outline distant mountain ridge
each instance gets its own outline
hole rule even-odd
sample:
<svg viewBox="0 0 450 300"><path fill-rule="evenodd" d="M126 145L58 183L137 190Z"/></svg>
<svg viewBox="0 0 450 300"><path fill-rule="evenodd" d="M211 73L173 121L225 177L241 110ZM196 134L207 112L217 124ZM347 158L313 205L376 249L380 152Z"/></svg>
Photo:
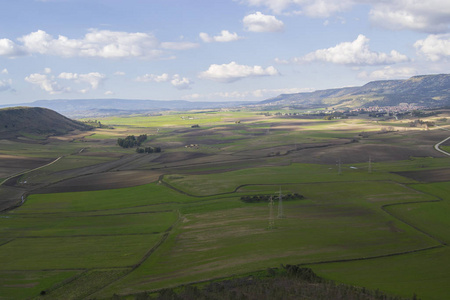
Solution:
<svg viewBox="0 0 450 300"><path fill-rule="evenodd" d="M434 107L450 105L450 74L441 74L437 75L427 75L415 76L405 80L391 80L373 81L359 87L351 87L323 90L307 93L283 94L276 97L261 102L261 104L269 104L286 106L317 107L356 108L375 106L395 106L401 103L416 104L430 107Z"/></svg>
<svg viewBox="0 0 450 300"><path fill-rule="evenodd" d="M229 108L238 106L243 104L256 103L254 102L191 102L183 100L172 100L168 101L156 100L142 100L120 99L70 99L68 100L40 100L24 104L18 104L24 106L48 108L66 116L73 117L87 117L106 116L151 113L173 110L178 111L201 109L206 109Z"/></svg>
<svg viewBox="0 0 450 300"><path fill-rule="evenodd" d="M83 123L68 118L54 111L45 108L33 107L14 107L8 108L0 109L0 139L10 138L14 138L22 136L39 136L62 135L74 130L90 130L92 127Z"/></svg>
<svg viewBox="0 0 450 300"><path fill-rule="evenodd" d="M40 100L23 104L16 104L23 106L48 108L66 116L74 118L87 117L91 118L120 115L141 114L151 114L166 111L180 111L214 109L244 107L250 105L255 107L262 106L275 106L305 108L331 107L336 108L361 108L373 106L395 106L401 103L415 104L428 107L435 107L450 106L450 74L439 74L437 75L425 75L415 76L405 80L389 80L373 81L358 87L348 87L314 91L306 93L282 94L273 98L258 102L254 101L216 102L193 102L182 100L172 100L168 101L156 100L108 99L83 99L61 100ZM7 107L12 105L0 105L0 107Z"/></svg>

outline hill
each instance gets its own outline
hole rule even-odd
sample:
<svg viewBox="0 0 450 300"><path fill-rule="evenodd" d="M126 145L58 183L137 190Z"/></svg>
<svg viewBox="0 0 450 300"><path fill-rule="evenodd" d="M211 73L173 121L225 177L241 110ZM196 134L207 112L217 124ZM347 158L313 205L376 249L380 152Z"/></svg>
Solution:
<svg viewBox="0 0 450 300"><path fill-rule="evenodd" d="M92 127L77 121L68 118L56 112L46 108L30 107L14 107L8 108L0 109L0 138L12 138L20 136L32 136L36 135L40 136L61 135L74 130L90 130Z"/></svg>
<svg viewBox="0 0 450 300"><path fill-rule="evenodd" d="M429 75L415 76L405 80L394 80L374 81L360 87L352 87L323 90L307 93L283 94L276 97L261 102L261 104L270 105L295 106L299 106L307 108L320 107L353 108L360 108L372 106L395 106L401 103L415 104L428 107L438 107L450 105L450 74L440 74L438 75Z"/></svg>

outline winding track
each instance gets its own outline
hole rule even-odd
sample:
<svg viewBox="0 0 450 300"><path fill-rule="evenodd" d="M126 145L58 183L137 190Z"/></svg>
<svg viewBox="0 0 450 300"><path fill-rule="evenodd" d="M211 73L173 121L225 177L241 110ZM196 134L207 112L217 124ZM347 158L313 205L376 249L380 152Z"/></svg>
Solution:
<svg viewBox="0 0 450 300"><path fill-rule="evenodd" d="M435 150L436 150L448 156L450 156L450 153L447 152L439 148L441 144L445 143L446 141L450 139L450 137L447 138L442 141L438 143L434 146Z"/></svg>
<svg viewBox="0 0 450 300"><path fill-rule="evenodd" d="M447 152L439 148L441 144L445 143L446 141L450 139L450 137L447 138L436 144L435 143L434 149L448 156L450 156L450 153ZM436 125L437 128L447 131L450 131L450 130L447 129L443 127L439 126Z"/></svg>
<svg viewBox="0 0 450 300"><path fill-rule="evenodd" d="M18 173L11 176L7 178L0 183L0 187L2 185L9 180L15 177L29 173L40 169L46 167L55 163L62 158L64 157L62 156L59 157L53 161L49 163L39 167L29 170Z"/></svg>

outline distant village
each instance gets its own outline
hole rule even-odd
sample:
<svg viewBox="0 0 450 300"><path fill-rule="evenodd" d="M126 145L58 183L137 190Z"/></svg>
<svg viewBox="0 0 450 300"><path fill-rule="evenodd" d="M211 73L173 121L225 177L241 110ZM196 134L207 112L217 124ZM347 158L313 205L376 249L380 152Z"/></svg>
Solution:
<svg viewBox="0 0 450 300"><path fill-rule="evenodd" d="M396 106L372 106L363 108L347 109L328 107L323 110L312 110L301 112L278 112L273 114L275 115L288 117L315 118L322 118L330 120L333 119L342 119L363 114L368 114L369 117L380 118L394 118L398 120L408 117L425 117L435 115L437 112L427 112L430 108L426 106L415 104L402 103ZM270 115L270 113L265 113L266 115Z"/></svg>

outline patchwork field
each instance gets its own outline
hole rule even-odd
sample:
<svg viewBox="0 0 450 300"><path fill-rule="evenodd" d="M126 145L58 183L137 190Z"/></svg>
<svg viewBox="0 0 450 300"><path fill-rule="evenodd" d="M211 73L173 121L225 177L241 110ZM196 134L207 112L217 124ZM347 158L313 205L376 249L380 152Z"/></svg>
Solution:
<svg viewBox="0 0 450 300"><path fill-rule="evenodd" d="M102 119L102 123L111 127L41 143L23 145L14 140L0 152L0 177L7 178L21 171L31 170L61 157L55 164L23 174L0 187L3 205L19 204L0 213L0 299L107 299L119 295L132 299L140 293L220 278L228 278L289 264L308 266L324 278L386 292L403 297L417 296L422 299L444 299L449 293L450 272L447 267L450 260L448 227L450 210L449 158L433 149L433 145L448 137L448 132L438 129L425 131L405 128L400 121L388 124L403 129L391 132L381 130L382 126L367 118L358 118L328 121L293 119L263 115L257 112L194 112L179 114ZM149 139L142 146L161 146L162 153L139 154L133 149L124 149L115 144L118 137L147 134ZM241 196L270 195L274 201L273 207L268 202L244 203ZM289 193L303 195L302 199L288 200ZM16 157L11 151L20 147Z"/></svg>

